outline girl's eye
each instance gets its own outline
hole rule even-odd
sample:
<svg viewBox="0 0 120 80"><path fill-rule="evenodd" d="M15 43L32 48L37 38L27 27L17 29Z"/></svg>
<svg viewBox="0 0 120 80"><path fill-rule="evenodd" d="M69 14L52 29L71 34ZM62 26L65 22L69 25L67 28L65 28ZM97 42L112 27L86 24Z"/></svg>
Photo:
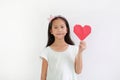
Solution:
<svg viewBox="0 0 120 80"><path fill-rule="evenodd" d="M55 29L59 28L55 26L54 29Z"/></svg>
<svg viewBox="0 0 120 80"><path fill-rule="evenodd" d="M64 28L64 26L61 26L61 28Z"/></svg>

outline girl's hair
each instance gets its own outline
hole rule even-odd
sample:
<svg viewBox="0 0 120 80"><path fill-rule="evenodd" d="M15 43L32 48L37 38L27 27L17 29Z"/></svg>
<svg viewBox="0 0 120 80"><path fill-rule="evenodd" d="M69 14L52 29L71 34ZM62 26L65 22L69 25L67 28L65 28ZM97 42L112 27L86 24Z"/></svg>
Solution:
<svg viewBox="0 0 120 80"><path fill-rule="evenodd" d="M50 31L52 28L53 21L57 20L58 19L62 19L65 23L67 28L67 32L65 36L65 42L71 45L74 45L74 42L71 40L70 35L70 30L68 21L66 20L67 19L61 16L57 16L55 17L49 22L48 29L48 41L46 47L50 46L54 41L55 39L53 35L52 35Z"/></svg>

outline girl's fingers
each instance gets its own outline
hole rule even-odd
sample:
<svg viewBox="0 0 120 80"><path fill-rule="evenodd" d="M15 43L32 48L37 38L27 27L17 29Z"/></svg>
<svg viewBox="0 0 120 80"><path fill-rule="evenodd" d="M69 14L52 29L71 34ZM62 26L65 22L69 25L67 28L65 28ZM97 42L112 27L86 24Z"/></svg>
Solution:
<svg viewBox="0 0 120 80"><path fill-rule="evenodd" d="M79 45L80 49L84 50L86 48L86 44L85 41L81 41L80 43L80 47Z"/></svg>

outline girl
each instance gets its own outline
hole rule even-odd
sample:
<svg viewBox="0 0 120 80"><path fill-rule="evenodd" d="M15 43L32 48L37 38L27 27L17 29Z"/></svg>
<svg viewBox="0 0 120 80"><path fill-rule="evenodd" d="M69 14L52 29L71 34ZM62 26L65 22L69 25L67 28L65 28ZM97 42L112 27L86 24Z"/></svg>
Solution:
<svg viewBox="0 0 120 80"><path fill-rule="evenodd" d="M48 28L48 42L46 46L42 52L41 52L40 56L42 59L42 65L41 76L41 80L77 80L76 75L76 74L80 74L82 70L82 53L85 49L86 47L86 43L83 41L81 41L79 46L74 46L74 44L70 37L70 31L68 22L64 17L60 16L57 16L53 18L50 22Z"/></svg>

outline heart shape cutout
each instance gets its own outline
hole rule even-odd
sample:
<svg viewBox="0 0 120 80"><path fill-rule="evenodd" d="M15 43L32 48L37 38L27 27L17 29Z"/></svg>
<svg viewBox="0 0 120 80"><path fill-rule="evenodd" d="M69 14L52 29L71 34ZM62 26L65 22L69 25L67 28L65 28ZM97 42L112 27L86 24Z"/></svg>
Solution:
<svg viewBox="0 0 120 80"><path fill-rule="evenodd" d="M77 24L74 26L74 32L80 40L84 40L91 32L91 27L89 25L85 25L82 27L81 25Z"/></svg>

